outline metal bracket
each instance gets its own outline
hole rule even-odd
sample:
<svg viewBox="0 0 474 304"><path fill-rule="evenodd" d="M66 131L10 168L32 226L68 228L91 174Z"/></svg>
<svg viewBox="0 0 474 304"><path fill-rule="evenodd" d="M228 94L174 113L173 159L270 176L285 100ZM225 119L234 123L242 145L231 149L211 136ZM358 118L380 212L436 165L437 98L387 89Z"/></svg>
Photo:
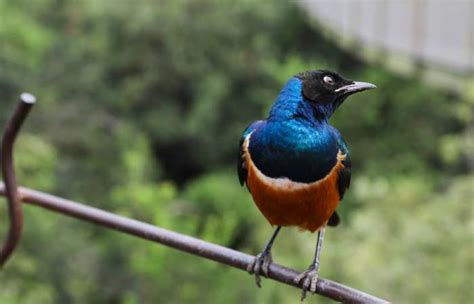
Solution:
<svg viewBox="0 0 474 304"><path fill-rule="evenodd" d="M15 140L21 127L31 108L36 101L35 97L28 93L22 93L20 97L19 103L14 113L6 125L2 140L1 157L2 173L5 186L5 194L8 203L9 225L7 235L0 251L0 268L4 265L15 249L20 240L22 231L23 221L23 217L22 206L18 192L14 167L13 162L13 148Z"/></svg>

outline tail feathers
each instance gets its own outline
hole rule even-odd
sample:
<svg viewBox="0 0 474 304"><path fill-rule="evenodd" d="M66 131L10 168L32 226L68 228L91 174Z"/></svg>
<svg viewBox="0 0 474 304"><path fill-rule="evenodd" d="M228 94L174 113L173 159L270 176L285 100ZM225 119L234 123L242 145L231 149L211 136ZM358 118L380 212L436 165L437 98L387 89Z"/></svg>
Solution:
<svg viewBox="0 0 474 304"><path fill-rule="evenodd" d="M339 225L340 221L340 218L336 212L334 212L328 221L327 225L330 226L334 227Z"/></svg>

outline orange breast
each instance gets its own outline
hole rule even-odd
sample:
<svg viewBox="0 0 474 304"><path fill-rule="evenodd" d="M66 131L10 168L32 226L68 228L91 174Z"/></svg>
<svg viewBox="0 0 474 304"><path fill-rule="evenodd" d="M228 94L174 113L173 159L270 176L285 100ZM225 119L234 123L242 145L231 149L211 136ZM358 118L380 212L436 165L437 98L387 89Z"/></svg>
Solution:
<svg viewBox="0 0 474 304"><path fill-rule="evenodd" d="M296 182L290 180L286 178L271 178L264 175L254 164L248 152L248 136L243 146L246 167L248 172L247 181L247 185L257 206L262 213L272 225L283 226L297 226L301 228L312 232L316 231L326 223L337 207L340 201L340 197L337 184L339 171L344 168L343 161L345 157L339 150L337 157L337 163L324 179L308 184Z"/></svg>

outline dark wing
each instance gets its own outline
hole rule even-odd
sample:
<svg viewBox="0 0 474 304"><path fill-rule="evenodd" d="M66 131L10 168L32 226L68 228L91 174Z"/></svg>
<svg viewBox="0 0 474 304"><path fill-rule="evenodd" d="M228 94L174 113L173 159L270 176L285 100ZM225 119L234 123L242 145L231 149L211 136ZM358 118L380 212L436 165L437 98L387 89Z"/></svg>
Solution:
<svg viewBox="0 0 474 304"><path fill-rule="evenodd" d="M350 162L343 161L345 168L341 170L340 169L338 180L338 185L340 197L341 201L346 191L349 188L351 179L351 171Z"/></svg>
<svg viewBox="0 0 474 304"><path fill-rule="evenodd" d="M332 128L335 135L336 136L340 151L345 155L345 159L343 162L344 168L339 171L338 180L338 188L341 201L343 198L346 190L349 188L351 179L351 164L350 153L344 140L338 130L334 128ZM335 211L328 222L328 226L337 226L341 220L338 215Z"/></svg>
<svg viewBox="0 0 474 304"><path fill-rule="evenodd" d="M344 140L342 136L336 128L332 127L331 128L337 140L338 145L340 150L345 157L345 160L343 161L344 169L339 171L338 182L338 188L341 201L345 192L350 185L351 175L351 164L350 153Z"/></svg>
<svg viewBox="0 0 474 304"><path fill-rule="evenodd" d="M237 171L240 184L241 184L242 187L246 181L248 172L247 171L246 165L244 157L243 144L246 136L244 131L240 140L239 147L239 152L237 160Z"/></svg>
<svg viewBox="0 0 474 304"><path fill-rule="evenodd" d="M265 121L261 120L254 122L247 127L242 134L240 139L239 148L239 152L237 160L237 171L239 179L240 184L243 186L246 181L248 172L246 166L244 156L243 145L246 137L251 133L261 126L261 125L265 123Z"/></svg>
<svg viewBox="0 0 474 304"><path fill-rule="evenodd" d="M338 188L341 201L343 197L345 192L345 191L349 188L351 179L351 173L350 160L349 162L347 157L346 159L343 163L345 167L345 168L339 171L338 182ZM340 222L340 218L336 212L334 212L328 221L327 225L332 226L337 226Z"/></svg>

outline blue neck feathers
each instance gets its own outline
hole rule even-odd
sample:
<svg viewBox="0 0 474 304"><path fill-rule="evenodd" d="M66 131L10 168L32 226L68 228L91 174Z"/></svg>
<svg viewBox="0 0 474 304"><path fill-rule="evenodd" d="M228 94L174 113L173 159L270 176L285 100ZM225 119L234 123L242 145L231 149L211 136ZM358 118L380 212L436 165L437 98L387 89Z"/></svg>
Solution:
<svg viewBox="0 0 474 304"><path fill-rule="evenodd" d="M272 107L269 114L269 120L276 120L298 118L303 118L315 125L325 124L335 110L333 103L326 104L316 103L306 100L302 94L302 83L300 79L293 77L288 81L279 94Z"/></svg>
<svg viewBox="0 0 474 304"><path fill-rule="evenodd" d="M265 122L261 122L251 137L249 149L254 162L261 171L267 176L276 178L285 177L298 182L312 182L320 179L327 175L336 162L338 146L331 127L327 121L333 111L331 107L322 104L312 103L303 99L301 81L297 78L292 78L281 91L270 111L269 117Z"/></svg>

